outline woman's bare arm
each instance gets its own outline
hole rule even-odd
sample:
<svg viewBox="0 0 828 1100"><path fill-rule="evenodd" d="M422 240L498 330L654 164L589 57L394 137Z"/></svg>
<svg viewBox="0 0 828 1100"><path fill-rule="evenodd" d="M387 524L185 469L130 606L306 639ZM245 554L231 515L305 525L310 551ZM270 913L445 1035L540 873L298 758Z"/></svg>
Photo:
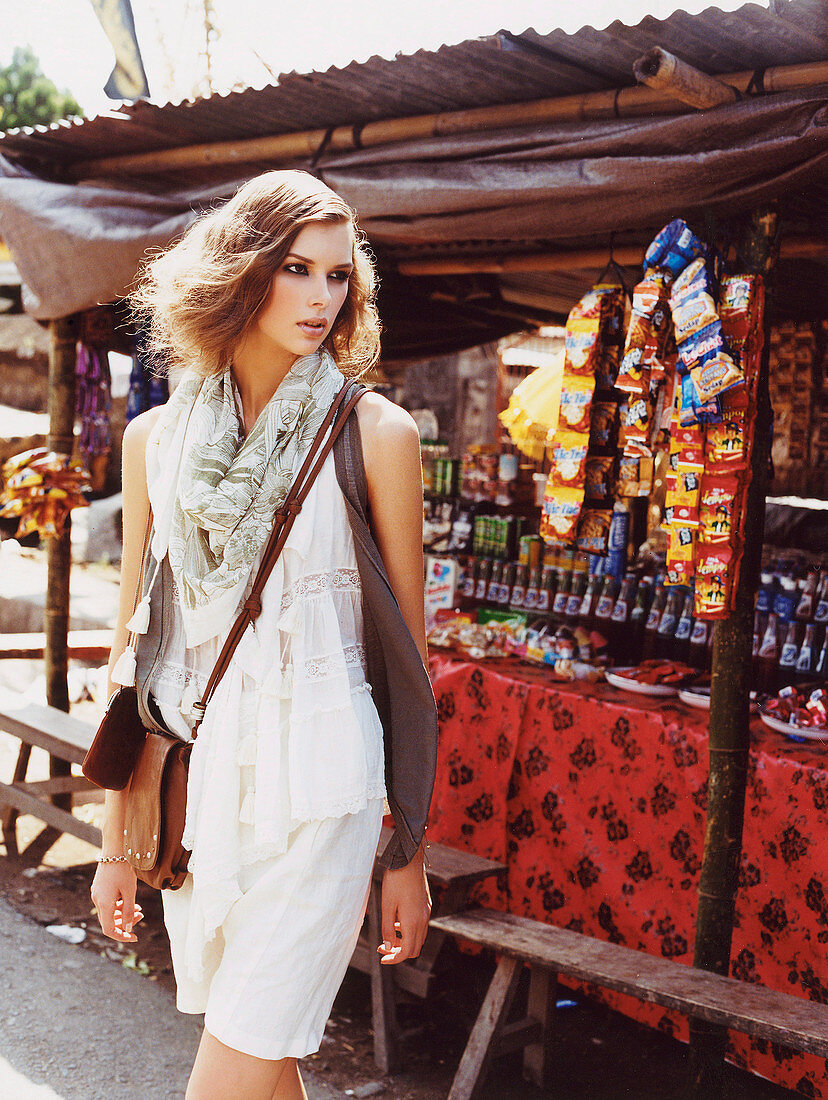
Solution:
<svg viewBox="0 0 828 1100"><path fill-rule="evenodd" d="M357 406L366 472L373 533L401 612L425 664L427 659L424 605L423 558L422 542L423 491L419 435L414 421L408 413L379 395L367 393ZM425 840L416 855L405 867L395 870L386 869L382 887L382 925L383 943L378 947L384 963L397 963L419 954L426 937L431 910L431 900L423 862Z"/></svg>
<svg viewBox="0 0 828 1100"><path fill-rule="evenodd" d="M419 434L413 418L404 410L377 394L367 393L357 406L367 478L369 503L372 515L372 529L401 612L425 663L427 658L424 604L422 532L423 520L423 492Z"/></svg>
<svg viewBox="0 0 828 1100"><path fill-rule="evenodd" d="M125 429L122 446L123 542L118 616L108 667L108 697L118 686L110 679L114 665L126 646L128 638L126 623L132 614L149 508L146 479L145 456L147 438L160 410L154 409L135 418ZM103 931L109 936L123 942L135 941L131 926L141 919L140 906L135 906L135 875L133 869L120 862L99 865L92 886L92 895ZM125 792L106 790L105 795L105 814L102 832L103 855L123 855L123 835L125 812Z"/></svg>

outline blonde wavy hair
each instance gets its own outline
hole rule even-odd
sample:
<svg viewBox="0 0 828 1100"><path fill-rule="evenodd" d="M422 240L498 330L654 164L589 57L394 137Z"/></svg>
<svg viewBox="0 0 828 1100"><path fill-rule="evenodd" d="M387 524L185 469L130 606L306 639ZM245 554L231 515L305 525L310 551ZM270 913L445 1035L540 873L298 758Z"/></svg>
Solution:
<svg viewBox="0 0 828 1100"><path fill-rule="evenodd" d="M156 369L194 368L209 376L229 369L233 353L269 295L272 281L303 226L317 222L347 222L353 227L353 266L347 296L324 343L343 373L354 378L368 370L379 359L381 327L375 304L377 277L366 238L357 225L355 213L340 196L310 174L294 170L269 171L246 182L225 205L200 216L175 244L149 259L128 299L133 316L145 335L145 350Z"/></svg>

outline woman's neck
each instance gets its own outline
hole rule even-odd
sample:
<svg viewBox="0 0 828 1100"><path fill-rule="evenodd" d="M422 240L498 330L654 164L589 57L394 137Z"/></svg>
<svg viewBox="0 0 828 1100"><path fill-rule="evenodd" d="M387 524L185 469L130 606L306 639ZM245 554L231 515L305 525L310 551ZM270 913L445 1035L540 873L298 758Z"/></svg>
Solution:
<svg viewBox="0 0 828 1100"><path fill-rule="evenodd" d="M279 347L262 335L249 334L234 352L231 370L242 404L245 435L249 435L259 415L299 357Z"/></svg>

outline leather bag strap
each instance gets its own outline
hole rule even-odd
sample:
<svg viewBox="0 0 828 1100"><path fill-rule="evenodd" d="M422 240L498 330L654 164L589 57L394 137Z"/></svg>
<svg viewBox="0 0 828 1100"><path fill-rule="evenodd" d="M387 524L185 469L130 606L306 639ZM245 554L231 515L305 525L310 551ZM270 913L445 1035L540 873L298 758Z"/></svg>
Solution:
<svg viewBox="0 0 828 1100"><path fill-rule="evenodd" d="M347 381L334 400L314 439L302 465L283 503L275 515L274 524L252 587L230 631L209 678L202 699L193 705L197 717L191 736L195 739L209 701L228 667L234 652L248 626L256 621L262 609L261 595L267 581L286 542L291 529L314 482L344 425L359 400L366 391L365 387L358 388L345 403L345 396L352 383ZM323 446L322 442L333 421L333 426Z"/></svg>

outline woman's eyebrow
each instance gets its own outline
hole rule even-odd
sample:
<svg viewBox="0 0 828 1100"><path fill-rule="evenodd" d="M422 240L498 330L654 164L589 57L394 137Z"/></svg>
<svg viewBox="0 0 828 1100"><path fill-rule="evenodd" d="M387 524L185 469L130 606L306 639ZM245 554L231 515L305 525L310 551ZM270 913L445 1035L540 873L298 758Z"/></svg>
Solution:
<svg viewBox="0 0 828 1100"><path fill-rule="evenodd" d="M290 252L286 258L293 258L311 266L315 265L315 261L302 256L296 253ZM333 270L338 270L342 268L346 268L353 269L353 264L350 262L345 262L334 266Z"/></svg>

